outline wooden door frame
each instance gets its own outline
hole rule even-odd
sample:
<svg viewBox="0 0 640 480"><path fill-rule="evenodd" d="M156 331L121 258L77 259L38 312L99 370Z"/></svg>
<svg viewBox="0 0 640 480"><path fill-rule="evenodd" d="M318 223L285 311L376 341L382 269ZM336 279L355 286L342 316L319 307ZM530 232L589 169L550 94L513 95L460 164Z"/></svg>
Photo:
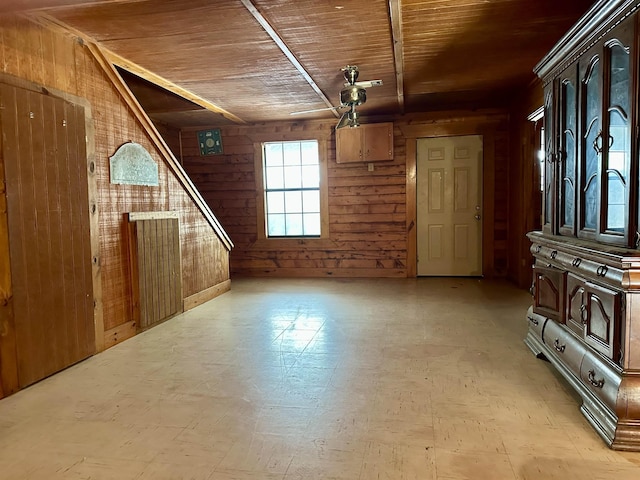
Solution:
<svg viewBox="0 0 640 480"><path fill-rule="evenodd" d="M85 116L86 151L88 192L88 202L87 209L89 214L90 243L94 310L93 316L95 335L95 347L96 353L104 350L104 326L99 246L99 221L97 173L95 154L95 131L91 105L88 100L56 89L52 89L5 73L0 72L0 83L60 99L84 108ZM0 398L18 390L17 359L11 361L6 351L1 354L0 363ZM15 322L12 301L12 284L2 286L8 293L7 305L0 305L0 309L6 308L5 330L0 337L0 347L13 348L15 355ZM8 231L8 220L5 215L0 218L0 232ZM8 244L0 243L0 255L9 258ZM6 191L2 190L0 194L2 198L0 203L6 204ZM0 320L5 315L0 312ZM4 177L4 172L0 177Z"/></svg>
<svg viewBox="0 0 640 480"><path fill-rule="evenodd" d="M484 278L493 278L495 274L494 269L494 250L488 247L494 244L495 197L494 193L495 181L495 132L498 123L505 122L508 118L506 114L487 115L453 118L428 123L403 125L399 126L406 139L406 220L407 242L407 277L417 277L417 201L416 197L417 169L417 139L452 136L482 135L483 139L482 186L482 202L483 206L482 225L482 269Z"/></svg>

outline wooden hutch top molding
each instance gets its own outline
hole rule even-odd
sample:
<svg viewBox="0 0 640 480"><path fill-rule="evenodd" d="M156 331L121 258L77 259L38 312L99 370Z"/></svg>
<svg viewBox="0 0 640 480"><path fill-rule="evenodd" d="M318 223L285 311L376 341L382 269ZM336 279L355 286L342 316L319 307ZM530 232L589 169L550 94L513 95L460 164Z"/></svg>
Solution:
<svg viewBox="0 0 640 480"><path fill-rule="evenodd" d="M534 68L534 72L546 83L570 65L622 21L640 8L640 0L599 0L590 9L555 45L552 49ZM611 19L616 19L612 23Z"/></svg>

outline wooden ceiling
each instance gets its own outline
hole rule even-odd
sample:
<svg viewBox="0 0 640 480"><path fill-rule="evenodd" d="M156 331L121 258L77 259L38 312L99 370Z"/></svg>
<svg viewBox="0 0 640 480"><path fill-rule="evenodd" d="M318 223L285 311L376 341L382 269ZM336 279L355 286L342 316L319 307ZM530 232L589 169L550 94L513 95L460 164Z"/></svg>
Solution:
<svg viewBox="0 0 640 480"><path fill-rule="evenodd" d="M385 84L367 89L367 103L357 108L362 115L394 114L464 107L501 107L514 91L532 80L532 68L592 4L593 0L157 0L14 0L9 8L67 28L102 47L111 61L124 71L129 84L153 119L176 126L218 125L339 116L330 110L291 117L290 113L339 105L339 92L345 82L340 69L346 65L358 65L361 80L381 79ZM153 86L157 84L179 96Z"/></svg>

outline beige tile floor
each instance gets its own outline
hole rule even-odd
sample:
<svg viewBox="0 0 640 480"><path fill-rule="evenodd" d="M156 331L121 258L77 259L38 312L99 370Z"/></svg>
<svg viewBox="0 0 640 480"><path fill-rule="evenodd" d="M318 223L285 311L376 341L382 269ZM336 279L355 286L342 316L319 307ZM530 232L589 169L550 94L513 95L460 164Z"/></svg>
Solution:
<svg viewBox="0 0 640 480"><path fill-rule="evenodd" d="M0 401L0 479L87 479L338 480L453 480L640 479L640 454L611 452L579 414L577 398L547 363L535 358L523 344L529 295L507 284L471 279L421 279L355 280L327 279L291 280L233 280L232 291L10 397Z"/></svg>

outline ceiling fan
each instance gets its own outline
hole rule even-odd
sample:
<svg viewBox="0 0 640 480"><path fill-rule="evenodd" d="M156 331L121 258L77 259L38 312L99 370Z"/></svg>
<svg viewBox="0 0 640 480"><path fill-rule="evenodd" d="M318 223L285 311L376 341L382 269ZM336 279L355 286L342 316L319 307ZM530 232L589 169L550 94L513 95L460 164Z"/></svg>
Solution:
<svg viewBox="0 0 640 480"><path fill-rule="evenodd" d="M374 80L358 82L359 70L357 66L353 65L347 65L342 69L346 82L340 93L340 106L290 113L294 115L327 110L337 110L346 108L350 109L344 113L336 126L336 130L347 126L352 127L359 127L359 114L354 107L366 103L366 88L375 86L379 86L383 84L382 80Z"/></svg>

